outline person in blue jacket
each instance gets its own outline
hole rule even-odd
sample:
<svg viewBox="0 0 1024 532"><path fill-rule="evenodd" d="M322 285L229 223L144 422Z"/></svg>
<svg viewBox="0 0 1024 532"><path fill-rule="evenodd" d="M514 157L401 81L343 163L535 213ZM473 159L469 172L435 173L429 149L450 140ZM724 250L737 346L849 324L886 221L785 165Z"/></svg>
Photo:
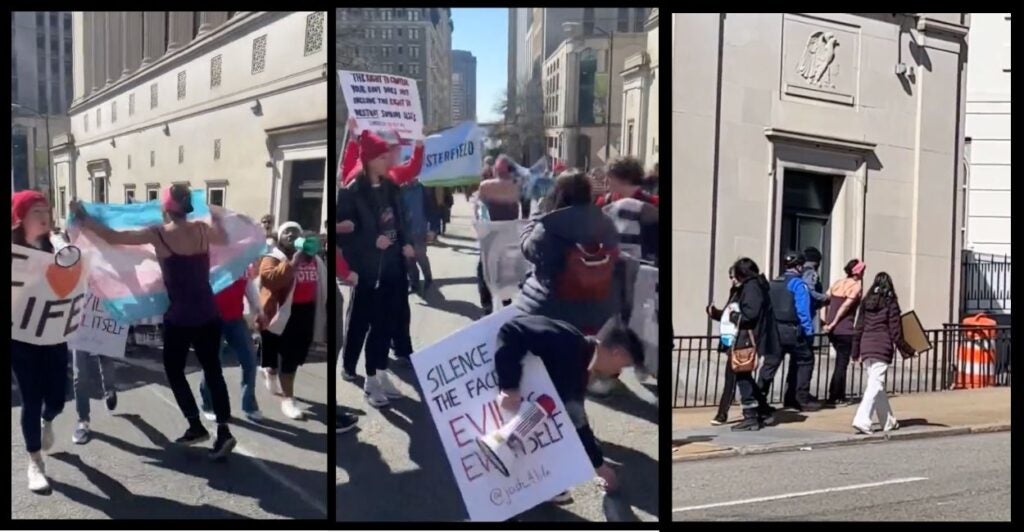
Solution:
<svg viewBox="0 0 1024 532"><path fill-rule="evenodd" d="M785 272L770 283L770 296L781 349L775 356L766 357L758 376L758 384L764 395L768 397L774 377L786 353L790 355L783 406L805 412L820 410L821 404L809 393L814 363L812 348L813 328L811 294L801 272L805 259L800 253L792 252L786 254L784 261Z"/></svg>

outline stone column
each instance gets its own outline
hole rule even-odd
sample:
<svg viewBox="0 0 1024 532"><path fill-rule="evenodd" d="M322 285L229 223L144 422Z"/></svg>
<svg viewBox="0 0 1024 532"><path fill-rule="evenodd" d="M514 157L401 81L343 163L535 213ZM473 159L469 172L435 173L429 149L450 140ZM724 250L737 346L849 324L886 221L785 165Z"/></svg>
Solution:
<svg viewBox="0 0 1024 532"><path fill-rule="evenodd" d="M123 69L122 64L121 36L122 30L122 12L105 12L107 22L106 35L106 84L109 85L120 78Z"/></svg>
<svg viewBox="0 0 1024 532"><path fill-rule="evenodd" d="M190 42L192 38L193 12L169 12L168 41L167 53L171 53L186 47Z"/></svg>
<svg viewBox="0 0 1024 532"><path fill-rule="evenodd" d="M122 12L123 17L122 24L122 66L123 64L122 76L128 76L139 68L142 58L143 42L142 44L143 24L143 12Z"/></svg>
<svg viewBox="0 0 1024 532"><path fill-rule="evenodd" d="M94 12L82 12L82 37L81 41L82 45L81 67L83 76L82 99L88 97L94 90L94 79L95 63L94 58L95 48L93 40L96 33L94 21Z"/></svg>
<svg viewBox="0 0 1024 532"><path fill-rule="evenodd" d="M200 19L200 24L198 31L197 38L201 37L215 29L228 20L228 12L203 11L199 13Z"/></svg>
<svg viewBox="0 0 1024 532"><path fill-rule="evenodd" d="M166 12L144 12L143 17L143 56L141 66L147 66L158 60L164 55L165 29Z"/></svg>
<svg viewBox="0 0 1024 532"><path fill-rule="evenodd" d="M106 51L107 43L105 37L107 30L107 21L105 13L101 12L93 12L94 30L92 34L93 55L93 92L97 92L104 85L107 69L106 64Z"/></svg>

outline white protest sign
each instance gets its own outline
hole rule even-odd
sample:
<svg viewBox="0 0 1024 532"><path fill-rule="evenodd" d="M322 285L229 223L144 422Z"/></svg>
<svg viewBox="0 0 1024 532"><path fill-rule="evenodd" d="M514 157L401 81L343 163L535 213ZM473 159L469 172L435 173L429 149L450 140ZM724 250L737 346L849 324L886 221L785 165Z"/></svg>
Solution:
<svg viewBox="0 0 1024 532"><path fill-rule="evenodd" d="M481 137L484 131L475 122L467 121L456 126L431 135L424 140L424 152L422 168L417 178L424 186L431 187L443 186L448 187L469 185L480 181L483 161ZM402 152L403 160L410 158L413 152L413 146L404 146Z"/></svg>
<svg viewBox="0 0 1024 532"><path fill-rule="evenodd" d="M637 274L633 292L632 310L629 325L630 329L637 333L643 343L645 356L644 369L657 379L658 365L658 344L659 338L658 315L658 268L646 265L641 265Z"/></svg>
<svg viewBox="0 0 1024 532"><path fill-rule="evenodd" d="M476 322L413 355L411 359L470 518L474 521L504 521L552 498L562 492L593 478L595 473L572 422L541 360L534 356L527 356L524 363L520 391L525 400L532 400L547 394L555 403L552 414L532 431L524 446L526 454L519 456L512 462L508 477L503 476L480 452L475 439L499 428L508 421L495 400L499 391L494 363L497 333L502 325L520 313L515 307L508 307Z"/></svg>
<svg viewBox="0 0 1024 532"><path fill-rule="evenodd" d="M85 260L77 248L71 246L64 248L59 255L12 244L11 252L12 294L12 339L36 345L53 345L63 343L79 326L87 284ZM63 264L58 264L54 257L60 257Z"/></svg>
<svg viewBox="0 0 1024 532"><path fill-rule="evenodd" d="M529 264L521 250L520 238L527 222L523 220L511 221L476 221L474 224L478 237L484 282L491 291L496 301L511 299L520 291L519 286L529 271Z"/></svg>
<svg viewBox="0 0 1024 532"><path fill-rule="evenodd" d="M82 312L82 319L77 330L67 338L69 348L94 354L118 357L124 357L128 333L128 325L117 321L107 312L99 299L88 292Z"/></svg>
<svg viewBox="0 0 1024 532"><path fill-rule="evenodd" d="M344 96L349 116L355 118L360 130L382 131L395 131L405 140L423 140L423 117L417 82L413 79L394 75L338 70L338 77Z"/></svg>

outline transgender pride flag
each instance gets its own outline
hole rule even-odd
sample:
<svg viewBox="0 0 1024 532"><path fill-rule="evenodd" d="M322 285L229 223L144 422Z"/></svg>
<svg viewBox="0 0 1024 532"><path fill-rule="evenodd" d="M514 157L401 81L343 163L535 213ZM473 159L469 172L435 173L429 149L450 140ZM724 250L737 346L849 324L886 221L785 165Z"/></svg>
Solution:
<svg viewBox="0 0 1024 532"><path fill-rule="evenodd" d="M91 292L101 300L108 311L119 321L131 323L161 315L168 309L169 301L153 245L131 246L109 245L91 233L83 231L68 219L67 226L71 241L90 257L89 285ZM223 220L229 243L225 246L210 245L211 259L210 283L215 294L226 288L243 275L250 264L263 254L266 248L266 238L263 228L251 219L240 214L225 210ZM85 209L93 218L114 230L131 230L164 224L160 201L154 200L146 203L122 204L83 203ZM193 210L188 219L210 221L210 213L204 191L192 191Z"/></svg>

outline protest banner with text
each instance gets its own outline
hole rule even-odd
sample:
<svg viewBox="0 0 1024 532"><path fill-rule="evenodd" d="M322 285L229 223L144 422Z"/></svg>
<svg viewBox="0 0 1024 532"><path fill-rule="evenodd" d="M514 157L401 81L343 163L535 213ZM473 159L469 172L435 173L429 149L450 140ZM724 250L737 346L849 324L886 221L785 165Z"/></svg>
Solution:
<svg viewBox="0 0 1024 532"><path fill-rule="evenodd" d="M87 286L86 266L84 257L75 260L73 264L65 265L58 264L53 253L38 250L12 244L11 252L12 258L12 340L38 345L53 345L62 343L79 327Z"/></svg>
<svg viewBox="0 0 1024 532"><path fill-rule="evenodd" d="M423 140L423 117L416 79L384 74L338 70L338 77L350 118L355 118L360 130L383 131L393 131L406 140Z"/></svg>
<svg viewBox="0 0 1024 532"><path fill-rule="evenodd" d="M484 221L480 220L473 223L478 237L484 282L491 291L495 300L500 301L511 299L519 292L519 287L529 271L530 264L523 255L520 238L527 222L523 220L503 221Z"/></svg>
<svg viewBox="0 0 1024 532"><path fill-rule="evenodd" d="M423 164L418 179L425 187L449 187L470 185L480 181L483 163L482 139L484 131L475 122L467 121L456 126L439 132L426 138L424 142L424 153ZM402 152L403 160L410 158L413 150L412 146L404 146Z"/></svg>
<svg viewBox="0 0 1024 532"><path fill-rule="evenodd" d="M494 362L497 333L501 326L520 312L512 306L476 322L414 354L411 359L470 518L474 521L504 521L594 477L594 471L571 420L540 359L534 356L526 357L519 391L527 402L546 395L556 403L548 418L532 430L511 465L507 478L479 451L476 439L501 427L510 420L495 400L499 391Z"/></svg>
<svg viewBox="0 0 1024 532"><path fill-rule="evenodd" d="M106 310L100 299L88 292L82 310L82 318L78 329L67 338L69 348L95 354L116 357L124 357L128 333L128 325L114 319Z"/></svg>

